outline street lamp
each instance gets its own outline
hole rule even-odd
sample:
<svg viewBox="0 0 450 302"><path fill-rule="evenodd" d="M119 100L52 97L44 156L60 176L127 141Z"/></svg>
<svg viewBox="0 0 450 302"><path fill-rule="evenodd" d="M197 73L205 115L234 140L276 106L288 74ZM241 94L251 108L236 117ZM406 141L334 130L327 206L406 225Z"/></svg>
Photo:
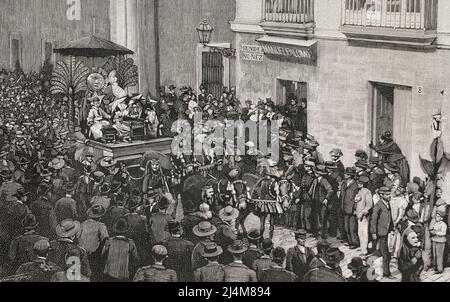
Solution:
<svg viewBox="0 0 450 302"><path fill-rule="evenodd" d="M211 26L206 19L202 21L196 29L198 33L200 42L202 44L205 46L210 43L211 37L214 30Z"/></svg>

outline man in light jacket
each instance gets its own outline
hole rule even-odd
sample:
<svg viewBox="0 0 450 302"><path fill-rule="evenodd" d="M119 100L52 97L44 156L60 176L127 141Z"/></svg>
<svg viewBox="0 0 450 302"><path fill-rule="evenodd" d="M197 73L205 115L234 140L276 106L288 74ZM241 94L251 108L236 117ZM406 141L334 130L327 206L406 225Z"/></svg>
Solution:
<svg viewBox="0 0 450 302"><path fill-rule="evenodd" d="M369 177L363 175L358 178L357 183L359 190L355 198L355 215L357 220L358 226L358 235L360 243L361 252L361 256L366 256L369 238L369 213L373 206L372 195L371 191L368 189L366 187L370 180Z"/></svg>

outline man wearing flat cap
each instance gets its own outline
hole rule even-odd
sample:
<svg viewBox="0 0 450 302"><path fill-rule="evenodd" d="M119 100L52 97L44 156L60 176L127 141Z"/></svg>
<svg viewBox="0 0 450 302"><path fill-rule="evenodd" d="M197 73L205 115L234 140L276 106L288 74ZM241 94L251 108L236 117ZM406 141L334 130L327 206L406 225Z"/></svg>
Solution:
<svg viewBox="0 0 450 302"><path fill-rule="evenodd" d="M177 272L177 277L180 282L192 282L193 278L193 273L191 261L191 257L194 247L193 243L181 237L181 226L179 222L173 221L169 221L168 227L171 237L163 244L167 249L168 253L168 257L164 260L164 266L169 269L172 269Z"/></svg>
<svg viewBox="0 0 450 302"><path fill-rule="evenodd" d="M286 262L286 269L294 273L298 278L300 281L308 271L311 264L311 261L315 258L314 253L311 248L305 246L306 241L307 237L307 230L301 229L294 233L297 244L295 247L288 249L287 253Z"/></svg>
<svg viewBox="0 0 450 302"><path fill-rule="evenodd" d="M153 247L151 252L154 259L155 264L148 266L140 268L136 273L134 277L133 282L178 282L177 275L175 271L167 268L163 265L164 259L166 259L168 254L167 249L161 245L157 245Z"/></svg>
<svg viewBox="0 0 450 302"><path fill-rule="evenodd" d="M222 247L218 245L214 242L210 242L206 244L204 249L201 254L208 262L208 264L198 269L194 273L194 278L195 282L224 282L225 278L225 274L224 265L220 264L218 259L223 252Z"/></svg>
<svg viewBox="0 0 450 302"><path fill-rule="evenodd" d="M257 282L256 272L249 268L244 264L242 260L244 255L248 248L241 240L236 240L228 247L228 251L233 255L234 261L228 265L224 266L225 274L225 282Z"/></svg>

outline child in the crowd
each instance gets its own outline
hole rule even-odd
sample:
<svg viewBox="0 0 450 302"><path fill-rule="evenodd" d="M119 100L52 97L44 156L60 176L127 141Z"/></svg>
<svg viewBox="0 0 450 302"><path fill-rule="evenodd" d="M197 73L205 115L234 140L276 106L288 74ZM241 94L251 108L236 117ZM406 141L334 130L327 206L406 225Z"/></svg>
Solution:
<svg viewBox="0 0 450 302"><path fill-rule="evenodd" d="M432 244L433 257L433 261L436 270L439 274L443 273L444 255L445 248L447 239L446 240L447 228L447 224L443 220L446 215L446 212L438 210L436 214L435 223L430 227L430 231Z"/></svg>

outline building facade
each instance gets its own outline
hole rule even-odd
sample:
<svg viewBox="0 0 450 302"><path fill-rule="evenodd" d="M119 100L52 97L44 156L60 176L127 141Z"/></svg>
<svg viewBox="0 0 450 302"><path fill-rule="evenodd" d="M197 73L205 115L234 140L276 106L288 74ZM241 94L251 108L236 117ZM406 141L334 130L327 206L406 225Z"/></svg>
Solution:
<svg viewBox="0 0 450 302"><path fill-rule="evenodd" d="M57 58L53 53L53 49L61 46L70 41L90 35L94 33L106 39L110 39L110 21L109 16L110 0L98 0L94 1L88 0L67 1L63 0L1 0L0 5L0 68L14 69L18 61L25 72L38 71L47 57L54 62Z"/></svg>
<svg viewBox="0 0 450 302"><path fill-rule="evenodd" d="M355 149L363 149L370 152L369 143L376 142L379 135L389 129L410 163L412 176L423 176L418 155L429 159L429 146L432 140L431 127L432 116L442 106L443 115L450 113L450 22L446 16L450 11L450 3L446 1L422 0L237 0L236 17L231 26L236 35L237 54L236 63L236 83L239 99L244 100L270 96L281 106L294 95L305 102L307 108L308 130L322 145L318 148L328 159L331 148L343 148L345 165L353 165ZM447 132L443 137L444 144L450 148L450 136Z"/></svg>
<svg viewBox="0 0 450 302"><path fill-rule="evenodd" d="M217 70L217 76L210 79L210 87L234 86L234 60L225 58L211 48L200 44L196 28L205 18L214 29L210 43L227 43L230 47L234 40L234 34L231 30L229 22L235 19L236 5L236 0L111 0L110 6L111 16L111 40L125 46L136 52L135 58L140 70L140 92L149 91L152 95L157 95L159 86L168 86L173 84L179 88L186 85L198 89L208 71ZM217 60L206 61L210 56ZM208 67L208 62L217 64Z"/></svg>

